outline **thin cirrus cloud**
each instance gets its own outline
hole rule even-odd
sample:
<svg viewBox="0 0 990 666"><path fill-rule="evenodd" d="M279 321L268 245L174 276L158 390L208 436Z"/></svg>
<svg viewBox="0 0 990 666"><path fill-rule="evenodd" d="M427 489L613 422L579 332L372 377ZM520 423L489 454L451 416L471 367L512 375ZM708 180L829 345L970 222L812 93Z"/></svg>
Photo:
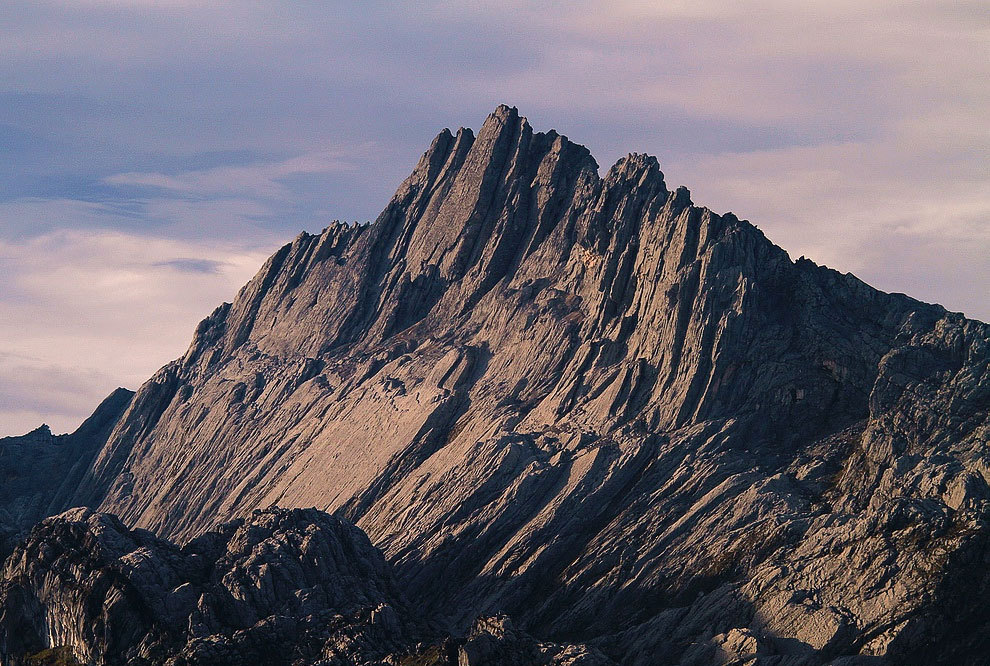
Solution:
<svg viewBox="0 0 990 666"><path fill-rule="evenodd" d="M499 103L515 104L537 129L555 128L589 147L604 168L629 151L656 153L671 185L688 184L696 202L749 219L791 252L857 275L887 291L900 291L990 320L985 286L990 283L990 134L984 115L990 104L990 19L983 3L879 0L875 2L752 0L746 2L617 0L425 2L308 3L243 0L220 4L194 0L7 0L0 51L0 317L0 434L15 434L43 420L70 430L118 383L133 387L184 347L197 320L233 293L270 251L303 229L317 231L333 219L373 220L439 128L477 125Z"/></svg>
<svg viewBox="0 0 990 666"><path fill-rule="evenodd" d="M159 267L169 267L186 272L209 274L218 274L225 265L222 261L210 259L182 257L162 261L152 264L152 266Z"/></svg>
<svg viewBox="0 0 990 666"><path fill-rule="evenodd" d="M112 175L103 180L109 185L146 187L170 191L178 195L197 196L220 195L224 196L245 195L255 198L276 198L285 199L292 196L291 188L285 184L284 180L297 176L353 171L358 169L353 157L367 159L376 148L372 143L365 144L344 149L308 153L280 161L246 165L214 167L209 169L188 171L172 175L161 173L125 173Z"/></svg>
<svg viewBox="0 0 990 666"><path fill-rule="evenodd" d="M166 360L181 355L191 339L191 319L202 318L223 300L229 300L265 259L266 251L246 251L235 244L170 240L103 230L62 230L41 235L24 242L0 241L0 271L4 276L4 295L0 302L0 339L5 341L0 356L0 419L8 433L25 432L46 421L57 433L72 430L98 401L120 385L136 388Z"/></svg>

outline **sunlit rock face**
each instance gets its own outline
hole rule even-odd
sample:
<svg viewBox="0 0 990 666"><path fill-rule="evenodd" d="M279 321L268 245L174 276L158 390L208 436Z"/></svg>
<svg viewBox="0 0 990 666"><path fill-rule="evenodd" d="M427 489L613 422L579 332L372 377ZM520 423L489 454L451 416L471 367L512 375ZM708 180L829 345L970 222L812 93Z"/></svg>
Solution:
<svg viewBox="0 0 990 666"><path fill-rule="evenodd" d="M302 234L271 257L253 280L200 324L186 355L158 371L126 404L92 458L51 512L81 505L115 513L125 524L183 542L217 524L269 506L320 508L357 524L384 554L415 612L469 642L435 653L482 664L486 642L546 641L563 650L588 642L585 658L636 664L776 663L981 664L990 659L988 617L981 609L988 587L987 506L990 327L899 294L887 294L803 258L794 262L750 223L694 206L686 188L668 188L655 158L629 154L601 176L589 151L554 132L536 133L514 109L499 107L478 131L441 132L376 222L366 226L332 225L318 235Z"/></svg>

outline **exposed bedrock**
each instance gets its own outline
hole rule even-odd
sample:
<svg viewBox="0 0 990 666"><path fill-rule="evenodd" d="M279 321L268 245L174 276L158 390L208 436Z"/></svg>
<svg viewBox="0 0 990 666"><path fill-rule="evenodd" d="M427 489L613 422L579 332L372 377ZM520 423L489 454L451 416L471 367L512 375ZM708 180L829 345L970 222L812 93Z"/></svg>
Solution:
<svg viewBox="0 0 990 666"><path fill-rule="evenodd" d="M117 514L124 523L182 542L218 523L270 506L317 507L356 523L385 554L411 604L458 635L471 631L477 617L509 613L515 630L561 644L586 643L621 663L978 664L990 659L982 600L986 595L990 327L899 294L888 294L803 258L794 262L749 222L694 206L686 188L668 188L656 158L629 154L601 176L589 151L555 132L537 133L514 109L499 106L478 131L441 132L373 225L333 224L318 235L302 234L272 256L253 280L200 324L186 355L163 368L134 395L64 500L51 511L81 504Z"/></svg>

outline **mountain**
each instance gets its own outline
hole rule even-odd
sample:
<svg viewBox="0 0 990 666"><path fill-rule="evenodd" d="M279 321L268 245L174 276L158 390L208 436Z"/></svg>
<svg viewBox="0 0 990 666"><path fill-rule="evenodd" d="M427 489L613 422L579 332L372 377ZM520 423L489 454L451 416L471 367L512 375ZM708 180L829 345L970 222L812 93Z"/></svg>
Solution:
<svg viewBox="0 0 990 666"><path fill-rule="evenodd" d="M457 636L469 635L476 617L507 613L518 630L546 641L589 644L622 664L772 663L777 664L980 664L990 659L990 635L981 601L990 587L988 427L990 326L898 294L888 294L803 258L794 262L750 223L694 205L686 188L668 189L656 159L632 153L601 175L589 151L555 132L536 133L514 108L499 107L478 131L441 132L373 225L333 224L318 235L303 234L274 254L236 297L201 322L186 355L162 368L130 398L95 455L51 512L86 505L179 543L266 506L315 507L358 525L384 554L415 611Z"/></svg>

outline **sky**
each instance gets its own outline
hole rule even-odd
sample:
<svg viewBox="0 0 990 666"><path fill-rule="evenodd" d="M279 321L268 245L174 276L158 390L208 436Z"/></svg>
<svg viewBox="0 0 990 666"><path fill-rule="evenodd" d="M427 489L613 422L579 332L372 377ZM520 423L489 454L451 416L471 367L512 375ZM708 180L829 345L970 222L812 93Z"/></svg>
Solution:
<svg viewBox="0 0 990 666"><path fill-rule="evenodd" d="M537 130L555 129L590 148L603 170L630 151L657 155L669 186L688 185L696 203L752 221L794 258L803 255L889 291L900 292L990 321L990 14L982 0L953 2L841 0L784 1L554 2L342 2L307 0L3 0L0 17L0 436L21 434L45 422L56 432L71 432L117 385L136 389L159 367L185 352L196 323L249 279L272 251L304 230L317 232L333 220L373 220L441 128L477 127L500 102L516 106Z"/></svg>

